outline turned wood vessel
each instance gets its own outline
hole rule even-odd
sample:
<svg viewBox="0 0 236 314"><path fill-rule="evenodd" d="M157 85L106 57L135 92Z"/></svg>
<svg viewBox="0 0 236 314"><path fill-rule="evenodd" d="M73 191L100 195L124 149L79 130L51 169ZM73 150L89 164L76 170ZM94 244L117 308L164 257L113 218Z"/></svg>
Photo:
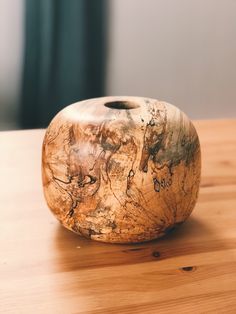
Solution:
<svg viewBox="0 0 236 314"><path fill-rule="evenodd" d="M201 161L199 140L194 126L184 113L177 108L165 102L152 99L136 97L106 97L82 101L71 105L65 108L57 114L50 124L46 132L43 144L42 161L42 173L44 193L48 206L61 223L67 228L81 235L99 241L119 243L139 242L151 240L162 236L175 227L185 221L192 211L197 199L200 180Z"/></svg>

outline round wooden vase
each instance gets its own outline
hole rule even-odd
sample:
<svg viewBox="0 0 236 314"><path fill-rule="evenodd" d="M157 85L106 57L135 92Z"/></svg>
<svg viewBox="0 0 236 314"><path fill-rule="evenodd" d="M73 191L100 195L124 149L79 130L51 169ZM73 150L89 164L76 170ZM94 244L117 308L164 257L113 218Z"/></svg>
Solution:
<svg viewBox="0 0 236 314"><path fill-rule="evenodd" d="M106 97L82 101L68 106L57 114L48 127L43 143L42 162L42 172L44 192L48 206L62 224L67 228L81 235L99 241L121 243L141 242L161 237L174 227L185 221L192 211L196 202L199 188L201 163L199 140L194 126L184 113L170 104L152 99L136 97Z"/></svg>

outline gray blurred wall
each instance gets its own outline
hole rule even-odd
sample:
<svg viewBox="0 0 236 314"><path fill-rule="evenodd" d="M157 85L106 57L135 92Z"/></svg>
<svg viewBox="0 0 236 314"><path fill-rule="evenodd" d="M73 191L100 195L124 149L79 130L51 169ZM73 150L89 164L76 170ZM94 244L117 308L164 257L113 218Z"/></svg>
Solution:
<svg viewBox="0 0 236 314"><path fill-rule="evenodd" d="M147 96L170 102L178 106L192 118L213 118L236 117L236 0L109 0L110 13L109 18L109 45L107 89L107 95L132 95ZM24 0L0 0L0 130L6 129L17 128L16 118L20 94L23 48Z"/></svg>
<svg viewBox="0 0 236 314"><path fill-rule="evenodd" d="M24 5L24 0L0 0L0 130L9 129L14 129L18 127L16 120L20 94L21 75L23 50L23 31Z"/></svg>
<svg viewBox="0 0 236 314"><path fill-rule="evenodd" d="M110 2L110 47L107 87L109 95L134 95L147 96L170 102L178 106L193 118L213 118L236 117L236 0L119 0Z"/></svg>

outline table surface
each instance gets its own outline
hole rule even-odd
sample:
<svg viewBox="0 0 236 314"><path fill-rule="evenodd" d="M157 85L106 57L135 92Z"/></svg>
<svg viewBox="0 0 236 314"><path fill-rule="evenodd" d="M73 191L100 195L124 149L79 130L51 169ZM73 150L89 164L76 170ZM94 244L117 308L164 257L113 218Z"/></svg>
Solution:
<svg viewBox="0 0 236 314"><path fill-rule="evenodd" d="M202 149L202 179L199 200L190 218L180 228L164 238L143 244L128 245L106 244L84 239L63 228L48 210L42 194L41 179L41 148L44 130L1 132L0 137L0 215L0 312L7 313L144 313L236 313L236 120L214 120L194 122L199 135Z"/></svg>

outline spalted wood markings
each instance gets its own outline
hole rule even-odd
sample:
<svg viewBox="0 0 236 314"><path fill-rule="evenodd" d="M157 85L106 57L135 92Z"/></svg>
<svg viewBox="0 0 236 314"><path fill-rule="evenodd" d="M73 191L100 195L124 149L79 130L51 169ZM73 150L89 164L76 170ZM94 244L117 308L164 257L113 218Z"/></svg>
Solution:
<svg viewBox="0 0 236 314"><path fill-rule="evenodd" d="M49 207L63 225L74 232L89 238L100 241L121 243L146 241L162 236L187 219L193 209L196 202L199 188L201 163L199 140L194 127L189 119L177 108L169 104L151 99L132 97L105 97L79 102L67 107L57 114L48 127L43 143L42 164L42 172L44 192Z"/></svg>

